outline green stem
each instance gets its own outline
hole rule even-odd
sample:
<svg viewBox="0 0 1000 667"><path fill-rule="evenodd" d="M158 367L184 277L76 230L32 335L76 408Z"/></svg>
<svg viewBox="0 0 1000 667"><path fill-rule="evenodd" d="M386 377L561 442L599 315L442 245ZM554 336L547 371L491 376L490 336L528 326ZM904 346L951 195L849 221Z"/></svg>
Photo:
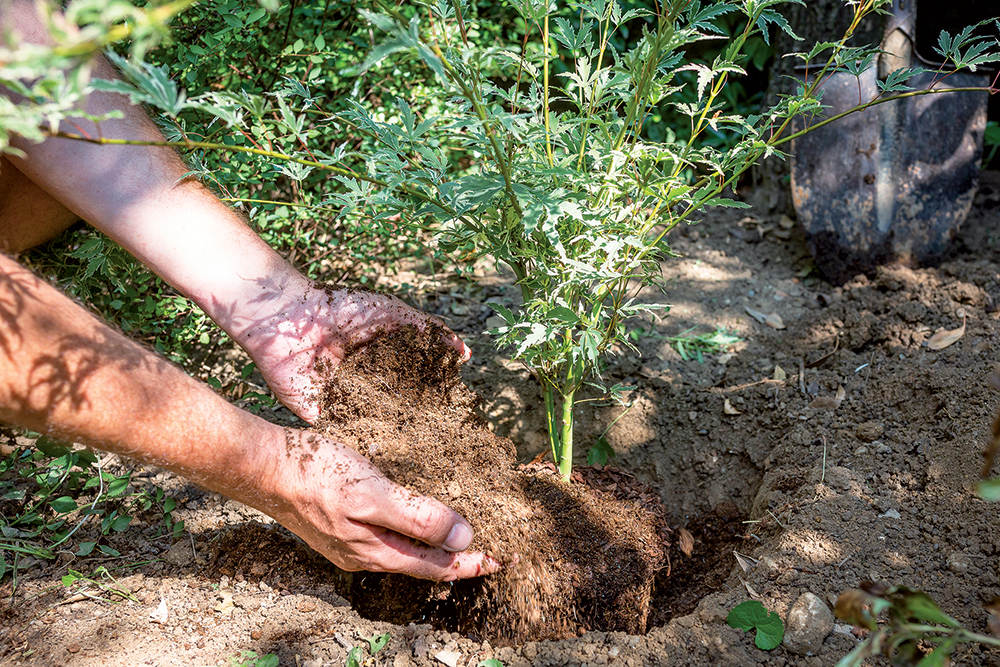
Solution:
<svg viewBox="0 0 1000 667"><path fill-rule="evenodd" d="M556 411L555 391L553 386L540 377L542 379L543 395L546 412L548 436L554 463L555 461L558 466L561 449L560 437L558 428L559 424L558 417Z"/></svg>
<svg viewBox="0 0 1000 667"><path fill-rule="evenodd" d="M573 413L575 389L571 389L563 395L561 434L561 448L557 463L563 482L569 482L572 470L573 454L573 435L574 417ZM574 370L575 365L570 365L570 373Z"/></svg>

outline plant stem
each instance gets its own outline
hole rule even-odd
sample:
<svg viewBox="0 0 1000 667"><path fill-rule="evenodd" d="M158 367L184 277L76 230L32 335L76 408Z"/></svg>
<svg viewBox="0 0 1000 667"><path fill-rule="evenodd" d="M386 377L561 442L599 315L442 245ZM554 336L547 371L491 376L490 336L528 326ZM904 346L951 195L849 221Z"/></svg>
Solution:
<svg viewBox="0 0 1000 667"><path fill-rule="evenodd" d="M561 434L561 450L557 464L563 481L569 483L572 471L573 449L573 435L574 417L573 413L575 388L572 388L563 395ZM567 380L575 368L575 364L571 364L567 378Z"/></svg>
<svg viewBox="0 0 1000 667"><path fill-rule="evenodd" d="M543 391L543 396L546 410L547 428L550 446L552 453L554 462L558 465L560 460L561 446L556 410L556 406L554 388L551 384L542 379Z"/></svg>

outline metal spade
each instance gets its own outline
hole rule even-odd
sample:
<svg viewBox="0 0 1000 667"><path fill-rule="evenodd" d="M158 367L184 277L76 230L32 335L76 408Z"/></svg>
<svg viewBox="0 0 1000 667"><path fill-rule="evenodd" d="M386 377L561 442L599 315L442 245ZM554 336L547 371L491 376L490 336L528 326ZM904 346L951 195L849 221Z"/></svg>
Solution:
<svg viewBox="0 0 1000 667"><path fill-rule="evenodd" d="M977 188L988 93L975 91L916 96L879 104L831 123L792 142L792 200L817 266L829 280L840 285L861 272L872 273L876 266L894 260L917 266L940 260L969 211ZM914 46L916 0L895 0L884 33L878 67L869 68L859 78L847 73L834 73L822 86L826 118L874 98L878 92L876 78L919 61ZM933 86L940 89L989 86L988 77L954 72ZM930 87L943 74L926 71L911 78L907 84L916 91Z"/></svg>

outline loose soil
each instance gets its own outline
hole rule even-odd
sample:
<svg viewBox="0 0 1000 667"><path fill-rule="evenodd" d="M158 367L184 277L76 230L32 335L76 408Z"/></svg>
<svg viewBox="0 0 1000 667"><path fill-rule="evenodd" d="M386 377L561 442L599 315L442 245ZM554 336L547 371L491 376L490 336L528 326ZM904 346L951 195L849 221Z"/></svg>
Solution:
<svg viewBox="0 0 1000 667"><path fill-rule="evenodd" d="M485 553L504 566L501 574L441 586L399 575L356 574L349 597L367 617L400 623L425 619L435 626L503 644L572 636L593 629L645 632L654 574L665 565L667 536L660 503L643 505L635 501L643 492L628 494L636 484L612 484L617 494L588 489L580 475L577 484L562 484L554 466L517 466L514 443L493 434L477 410L481 399L460 382L458 352L443 342L443 328L433 326L422 332L411 326L381 336L375 343L348 355L338 367L326 370L319 427L369 457L391 479L415 492L443 500L472 521L476 536L471 548Z"/></svg>
<svg viewBox="0 0 1000 667"><path fill-rule="evenodd" d="M2 586L0 663L15 665L217 665L243 650L277 654L283 666L343 666L348 649L378 632L392 635L377 664L430 666L455 657L462 667L493 657L507 665L833 665L860 641L838 622L810 649L760 651L749 634L725 625L731 607L753 596L784 618L803 593L813 593L829 607L840 592L871 580L923 589L972 630L986 630L984 603L999 594L1000 513L973 494L999 397L986 380L1000 358L997 318L1000 301L1000 175L988 172L953 255L936 268L887 267L834 288L817 276L800 235L779 220L715 211L671 240L681 258L662 264L671 313L635 337L642 355L614 357L604 378L634 385L628 410L591 401L579 408L580 444L604 433L617 454L613 464L659 492L675 539L684 528L695 538L690 558L672 550L670 576L656 579L646 634L587 630L577 637L503 645L467 628L436 629L424 619L369 620L357 576L338 572L256 512L154 469L139 470L135 483L161 483L177 501L188 532L179 542L154 538L157 523L140 521L110 542L124 557L111 562L62 556L55 564L39 563L24 573L13 596L9 581ZM506 437L516 445L518 461L527 462L546 450L541 396L525 370L490 348L487 300L517 303L510 281L487 271L477 284L446 283L415 270L392 279L415 286L414 304L438 314L474 348L473 360L462 367L462 379L479 395L499 452ZM74 597L58 582L68 567L90 573L100 564L126 567L115 574L136 601ZM695 325L708 332L721 324L743 338L729 356L707 355L703 362L682 359L668 339ZM963 311L966 333L953 345L937 352L924 346L935 330L959 328ZM1000 665L998 653L974 647L957 654L956 665ZM211 371L236 375L243 358L221 353ZM749 317L744 307L779 316L787 328L774 330ZM454 501L470 501L463 486ZM433 591L454 598L452 586ZM268 418L289 419L281 410Z"/></svg>

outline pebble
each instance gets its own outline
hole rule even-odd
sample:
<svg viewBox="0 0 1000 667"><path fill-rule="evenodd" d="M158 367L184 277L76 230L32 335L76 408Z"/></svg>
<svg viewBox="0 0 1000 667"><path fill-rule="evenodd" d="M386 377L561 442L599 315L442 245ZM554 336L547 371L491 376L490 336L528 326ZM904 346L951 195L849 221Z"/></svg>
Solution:
<svg viewBox="0 0 1000 667"><path fill-rule="evenodd" d="M958 574L962 574L968 571L972 565L972 560L967 554L960 552L954 552L948 556L947 562L948 568L951 572Z"/></svg>
<svg viewBox="0 0 1000 667"><path fill-rule="evenodd" d="M786 623L786 629L783 642L788 650L799 655L813 654L819 651L825 638L832 632L834 623L833 615L825 603L815 594L807 592L801 595L792 607L787 616Z"/></svg>
<svg viewBox="0 0 1000 667"><path fill-rule="evenodd" d="M857 425L856 430L856 435L859 440L866 443L870 443L874 442L883 436L884 432L884 428L882 424L872 421L868 421Z"/></svg>
<svg viewBox="0 0 1000 667"><path fill-rule="evenodd" d="M878 517L880 518L901 519L901 516L898 510L894 509L889 509Z"/></svg>

